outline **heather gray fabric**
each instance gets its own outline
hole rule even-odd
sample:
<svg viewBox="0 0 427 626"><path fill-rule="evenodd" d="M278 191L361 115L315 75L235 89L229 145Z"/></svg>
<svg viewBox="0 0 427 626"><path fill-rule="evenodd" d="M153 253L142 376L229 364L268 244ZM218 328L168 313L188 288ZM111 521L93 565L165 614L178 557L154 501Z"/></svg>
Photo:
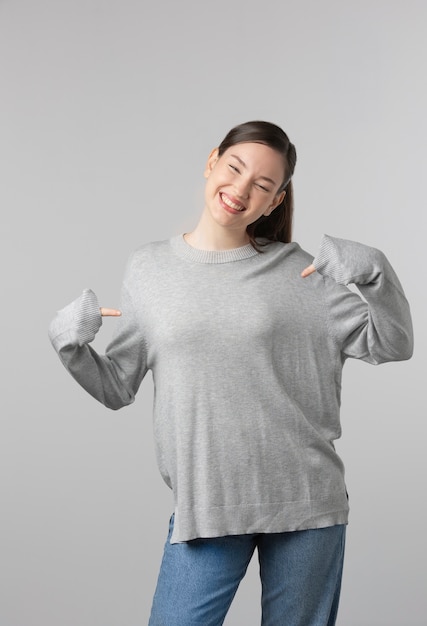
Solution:
<svg viewBox="0 0 427 626"><path fill-rule="evenodd" d="M110 408L117 409L132 402L146 372L151 369L154 382L154 434L159 469L166 483L173 489L175 504L175 525L172 542L234 534L288 531L348 523L348 508L343 465L332 444L341 434L339 413L342 366L348 356L374 363L407 359L412 355L412 329L409 308L400 283L383 253L358 243L325 236L315 263L318 272L304 279L299 274L314 259L296 244L272 243L259 253L250 245L227 251L204 251L191 248L181 236L143 246L130 257L125 276L116 333L104 356L98 355L90 345L102 322L95 293L88 289L74 302L58 312L49 329L50 337L66 368L87 391ZM356 282L366 301L344 284Z"/></svg>

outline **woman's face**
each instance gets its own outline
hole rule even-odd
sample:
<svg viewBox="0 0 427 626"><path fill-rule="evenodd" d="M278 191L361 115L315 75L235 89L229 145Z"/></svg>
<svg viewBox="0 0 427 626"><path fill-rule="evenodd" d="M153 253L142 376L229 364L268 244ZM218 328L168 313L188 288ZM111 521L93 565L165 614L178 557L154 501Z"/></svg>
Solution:
<svg viewBox="0 0 427 626"><path fill-rule="evenodd" d="M207 180L205 194L205 209L217 224L227 228L245 231L247 226L255 221L262 215L269 215L283 199L285 192L278 192L284 180L285 168L284 159L278 152L266 145L258 143L239 143L229 148L219 157L217 148L212 151L206 164L205 175Z"/></svg>

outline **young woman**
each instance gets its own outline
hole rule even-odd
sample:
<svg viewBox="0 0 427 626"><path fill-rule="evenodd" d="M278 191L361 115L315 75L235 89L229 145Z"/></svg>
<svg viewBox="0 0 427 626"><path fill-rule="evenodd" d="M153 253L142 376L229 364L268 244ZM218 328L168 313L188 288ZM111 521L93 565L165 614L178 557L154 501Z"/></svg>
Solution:
<svg viewBox="0 0 427 626"><path fill-rule="evenodd" d="M66 368L89 393L113 410L132 402L146 372L151 369L155 386L154 417L155 444L160 472L173 493L175 505L151 613L150 626L220 626L255 549L258 553L262 591L263 626L332 626L336 619L340 589L348 508L343 466L332 443L340 436L339 410L342 367L348 356L372 363L408 359L412 353L412 331L409 307L398 279L383 253L358 243L325 236L316 260L291 241L293 198L291 181L296 161L296 150L282 129L271 123L257 121L235 126L209 156L205 171L206 183L205 206L194 231L143 246L130 257L123 285L121 310L100 308L94 293L87 289L77 300L59 312L50 327L50 337ZM116 333L105 355L99 355L90 345L105 315L118 315ZM345 286L355 282L365 299Z"/></svg>

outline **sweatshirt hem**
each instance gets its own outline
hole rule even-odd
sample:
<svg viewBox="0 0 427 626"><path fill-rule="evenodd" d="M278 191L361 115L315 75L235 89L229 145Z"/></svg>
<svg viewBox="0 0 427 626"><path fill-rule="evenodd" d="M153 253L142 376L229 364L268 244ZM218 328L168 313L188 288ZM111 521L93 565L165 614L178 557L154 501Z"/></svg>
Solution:
<svg viewBox="0 0 427 626"><path fill-rule="evenodd" d="M341 524L347 524L349 511L347 496L343 494L333 501L329 500L312 501L211 507L203 509L196 508L181 510L176 506L174 530L171 539L171 543L180 543L199 538L209 538L232 535L289 532L326 527Z"/></svg>

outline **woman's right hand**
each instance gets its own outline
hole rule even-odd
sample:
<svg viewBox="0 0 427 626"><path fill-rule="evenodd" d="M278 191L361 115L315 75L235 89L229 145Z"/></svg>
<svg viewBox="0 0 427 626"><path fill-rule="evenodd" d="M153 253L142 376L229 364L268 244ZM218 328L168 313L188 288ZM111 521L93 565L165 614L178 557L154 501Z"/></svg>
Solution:
<svg viewBox="0 0 427 626"><path fill-rule="evenodd" d="M121 316L121 311L119 310L108 308L100 307L100 312L102 317L111 316L116 316L114 317Z"/></svg>

